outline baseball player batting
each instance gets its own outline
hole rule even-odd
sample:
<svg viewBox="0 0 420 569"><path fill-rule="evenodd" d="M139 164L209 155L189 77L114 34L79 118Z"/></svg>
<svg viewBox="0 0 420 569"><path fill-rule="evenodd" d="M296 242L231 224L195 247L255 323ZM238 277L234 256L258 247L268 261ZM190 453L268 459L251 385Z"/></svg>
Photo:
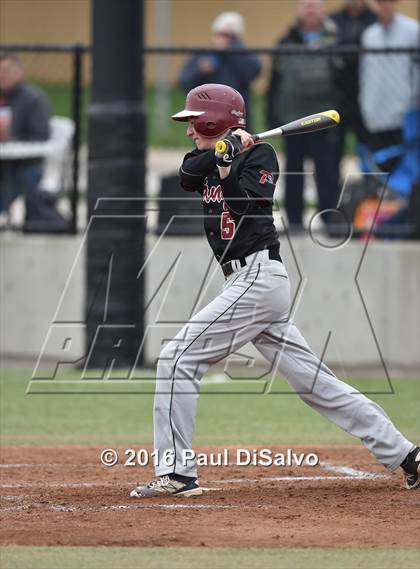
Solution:
<svg viewBox="0 0 420 569"><path fill-rule="evenodd" d="M158 457L170 456L172 461L158 461L155 467L156 478L145 484L139 484L131 493L132 497L144 498L170 495L183 496L199 495L203 492L197 477L197 466L194 460L184 463L185 451L192 448L201 378L210 366L251 341L257 349L270 363L276 362L276 367L291 386L307 404L347 432L359 438L376 459L392 471L402 466L407 489L420 487L420 449L402 435L378 405L336 377L328 367L314 354L289 316L290 304L290 285L288 275L280 254L280 248L272 214L272 203L279 167L275 151L267 142L255 143L254 137L245 130L245 106L242 96L235 90L225 85L207 84L192 89L187 95L185 109L172 116L174 120L188 122L186 133L197 147L185 156L180 171L180 183L184 190L202 195L206 236L225 277L223 289L219 295L188 322L172 341L163 347L158 361L154 408L154 445Z"/></svg>

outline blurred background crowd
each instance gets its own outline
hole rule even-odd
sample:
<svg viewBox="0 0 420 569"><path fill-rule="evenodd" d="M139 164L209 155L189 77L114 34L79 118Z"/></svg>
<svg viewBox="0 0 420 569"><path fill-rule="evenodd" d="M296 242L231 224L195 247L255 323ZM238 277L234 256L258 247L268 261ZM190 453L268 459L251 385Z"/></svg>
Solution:
<svg viewBox="0 0 420 569"><path fill-rule="evenodd" d="M281 157L282 174L277 197L291 234L303 232L307 226L305 188L312 186L313 200L311 211L322 211L322 229L331 234L339 233L343 219L352 222L355 236L367 235L375 219L375 237L392 239L418 239L420 234L419 176L420 96L419 21L400 12L400 0L345 0L331 12L325 0L296 0L294 20L280 37L266 59L258 52L243 51L248 30L262 23L246 21L241 12L223 11L212 21L201 21L202 47L210 34L210 46L205 51L184 56L175 81L165 81L165 64L158 66L155 84L147 88L150 147L188 146L179 127L171 134L169 123L170 107L180 107L185 93L201 83L224 83L240 91L246 101L248 130L255 132L272 128L306 115L334 108L339 111L342 121L339 128L288 138L274 143ZM3 50L0 59L0 214L3 228L14 229L13 208L20 202L24 213L23 228L27 231L67 231L74 225L69 222L72 183L83 186L83 167L74 175L79 159L83 163L87 141L82 108L80 126L73 123L70 103L71 87L37 80L30 72L31 60L27 53ZM89 85L80 85L79 104L87 104ZM80 136L80 147L72 142L76 126ZM259 46L268 48L262 27ZM309 185L305 173L314 172ZM335 215L337 205L343 217ZM188 26L182 34L188 36ZM161 159L167 163L168 154Z"/></svg>

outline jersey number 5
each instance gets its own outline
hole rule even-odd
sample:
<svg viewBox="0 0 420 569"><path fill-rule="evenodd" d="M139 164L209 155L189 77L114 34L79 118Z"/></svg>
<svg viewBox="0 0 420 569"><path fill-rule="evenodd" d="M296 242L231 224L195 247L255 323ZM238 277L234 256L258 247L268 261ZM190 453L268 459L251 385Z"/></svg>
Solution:
<svg viewBox="0 0 420 569"><path fill-rule="evenodd" d="M235 222L232 218L229 211L224 211L221 216L221 240L231 240L234 236L236 227Z"/></svg>

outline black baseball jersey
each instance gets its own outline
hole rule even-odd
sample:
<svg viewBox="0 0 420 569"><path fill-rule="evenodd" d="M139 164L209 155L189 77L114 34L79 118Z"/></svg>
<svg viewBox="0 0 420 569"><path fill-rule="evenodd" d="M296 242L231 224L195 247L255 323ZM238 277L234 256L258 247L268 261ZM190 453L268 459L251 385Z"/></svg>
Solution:
<svg viewBox="0 0 420 569"><path fill-rule="evenodd" d="M203 197L204 224L207 238L217 260L222 264L251 254L279 243L272 214L272 201L279 170L277 158L273 147L266 143L259 143L234 158L229 176L221 181L213 150L200 151L195 150L187 154L180 169L180 179L182 187L186 190L199 192Z"/></svg>

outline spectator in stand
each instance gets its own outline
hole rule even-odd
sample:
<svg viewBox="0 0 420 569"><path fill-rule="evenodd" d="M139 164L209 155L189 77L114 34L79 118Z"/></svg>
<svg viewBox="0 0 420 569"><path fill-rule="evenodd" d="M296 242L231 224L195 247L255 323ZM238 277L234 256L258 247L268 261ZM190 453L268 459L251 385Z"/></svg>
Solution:
<svg viewBox="0 0 420 569"><path fill-rule="evenodd" d="M325 15L324 0L299 0L298 5L298 19L277 45L285 47L286 52L274 56L267 98L268 123L271 128L319 111L334 108L333 68L329 57L319 53L322 49L335 44L337 29L333 21ZM311 157L315 165L319 212L336 207L338 188L338 169L332 157L336 157L338 138L337 129L330 129L301 136L291 136L284 139L286 159L285 205L290 231L301 231L303 227L303 200L304 180L303 173L305 157ZM287 47L306 46L308 53L303 55L287 54ZM326 213L322 215L325 224L329 221L330 215Z"/></svg>
<svg viewBox="0 0 420 569"><path fill-rule="evenodd" d="M39 89L24 80L24 70L18 57L12 53L0 54L0 116L0 142L15 141L21 141L32 142L49 140L49 123L50 113L47 98ZM18 195L25 194L27 198L34 194L42 177L43 161L39 159L31 159L29 160L14 160L8 161L7 168L8 174L7 189L4 178L0 178L0 212L7 209Z"/></svg>
<svg viewBox="0 0 420 569"><path fill-rule="evenodd" d="M397 12L399 0L376 0L378 11L378 21L370 26L363 32L361 41L363 48L397 48L417 51L413 53L367 53L362 56L360 67L360 102L362 114L368 133L368 142L372 160L372 168L389 174L380 180L386 185L388 202L393 201L399 205L397 212L391 217L377 224L375 234L382 237L404 238L418 235L419 205L418 199L420 178L419 165L420 101L420 80L418 51L420 35L420 26L417 21Z"/></svg>
<svg viewBox="0 0 420 569"><path fill-rule="evenodd" d="M339 55L334 58L335 68L335 82L337 89L337 108L341 116L341 124L339 128L339 139L337 163L340 164L343 154L346 134L350 129L355 133L357 144L367 144L367 134L361 116L359 104L359 57L357 53ZM370 8L366 0L345 0L344 6L339 10L330 14L330 18L334 21L337 27L337 45L342 46L360 46L361 34L367 27L376 21L376 14Z"/></svg>
<svg viewBox="0 0 420 569"><path fill-rule="evenodd" d="M247 113L247 130L252 131L251 121L250 96L249 90L251 82L257 77L261 70L261 63L255 55L228 53L226 49L245 47L242 39L244 32L244 24L243 17L237 12L223 12L214 21L211 28L212 34L212 44L215 52L193 56L186 64L181 72L180 83L187 92L199 85L206 83L224 84L234 88L241 93L245 101Z"/></svg>
<svg viewBox="0 0 420 569"><path fill-rule="evenodd" d="M398 162L401 156L404 122L409 112L418 107L419 87L419 63L413 54L381 54L369 53L362 56L360 66L360 104L363 120L368 132L369 149L375 154L375 163L385 171L391 171ZM419 22L397 12L399 0L376 0L378 11L378 21L367 28L362 34L361 41L362 48L389 48L418 49L420 29Z"/></svg>

